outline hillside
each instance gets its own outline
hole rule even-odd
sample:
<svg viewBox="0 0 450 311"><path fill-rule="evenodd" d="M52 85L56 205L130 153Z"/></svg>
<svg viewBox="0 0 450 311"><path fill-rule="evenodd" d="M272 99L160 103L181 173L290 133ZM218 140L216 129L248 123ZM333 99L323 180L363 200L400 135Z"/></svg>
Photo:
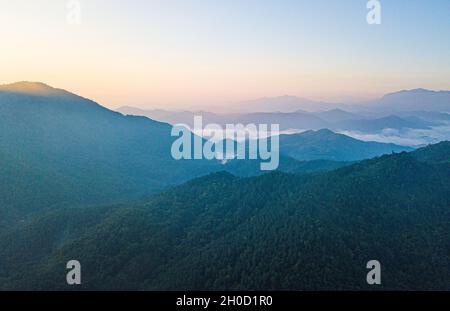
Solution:
<svg viewBox="0 0 450 311"><path fill-rule="evenodd" d="M2 162L0 169L0 223L2 227L13 224L12 216L16 222L31 212L80 204L101 203L109 203L131 199L152 193L169 185L181 183L195 177L220 169L220 164L212 161L177 161L172 158L170 152L174 138L170 134L172 126L142 117L125 116L107 109L94 102L62 90L55 89L40 83L24 82L0 87L0 158Z"/></svg>
<svg viewBox="0 0 450 311"><path fill-rule="evenodd" d="M46 216L22 230L30 233L45 227L45 232L26 236L18 243L10 243L16 236L25 236L19 232L0 239L2 287L9 289L67 289L62 278L65 262L75 257L82 262L84 274L82 289L175 289L180 290L209 289L277 289L326 290L331 289L370 290L365 281L367 260L378 259L383 265L383 283L378 289L448 290L450 226L447 220L450 216L450 164L440 160L450 153L450 144L445 142L410 153L387 155L328 172L310 175L295 175L276 172L253 178L239 178L227 173L218 173L197 179L154 196L144 202L113 207L106 213L101 209L102 217L91 217L91 223L82 220L81 232L74 234L57 224L63 219L70 224L81 216ZM40 247L52 251L38 258L30 257L28 245L33 245L36 236L41 237ZM34 261L27 264L28 269L21 269L21 259Z"/></svg>
<svg viewBox="0 0 450 311"><path fill-rule="evenodd" d="M366 142L354 139L345 135L335 133L326 129L316 131L308 131L299 134L285 135L280 135L280 153L301 161L308 160L320 160L347 161L355 161L392 153L396 152L409 151L414 149L393 144L373 142Z"/></svg>
<svg viewBox="0 0 450 311"><path fill-rule="evenodd" d="M53 88L43 83L29 82L20 82L0 87L0 182L0 231L10 228L36 212L88 204L108 204L133 200L203 175L228 168L217 161L189 160L175 161L169 152L175 137L171 137L171 125L139 116L126 116L103 107L97 103L64 90ZM304 140L304 135L294 135L282 141L288 141L286 156L282 158L281 169L290 172L321 170L341 166L335 163L315 164L296 163L295 159L303 161L316 160L353 161L395 151L409 149L395 146L360 142L338 135L352 145L336 144L334 139L323 140L319 137L312 140ZM252 169L253 163L230 165L230 171L247 176L261 173Z"/></svg>

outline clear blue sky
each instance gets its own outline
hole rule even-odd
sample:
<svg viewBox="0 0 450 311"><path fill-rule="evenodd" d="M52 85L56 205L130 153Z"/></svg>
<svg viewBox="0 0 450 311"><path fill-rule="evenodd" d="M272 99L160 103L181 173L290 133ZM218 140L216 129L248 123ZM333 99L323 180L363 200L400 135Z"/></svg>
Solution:
<svg viewBox="0 0 450 311"><path fill-rule="evenodd" d="M81 0L81 25L68 25L66 21L66 0L0 0L0 33L3 43L0 64L0 84L20 80L37 80L74 91L112 107L127 104L139 106L162 105L181 107L193 105L223 104L257 97L289 94L331 101L352 98L367 98L400 89L422 87L434 89L450 89L450 0L382 0L382 25L367 25L366 20L366 0L160 0Z"/></svg>

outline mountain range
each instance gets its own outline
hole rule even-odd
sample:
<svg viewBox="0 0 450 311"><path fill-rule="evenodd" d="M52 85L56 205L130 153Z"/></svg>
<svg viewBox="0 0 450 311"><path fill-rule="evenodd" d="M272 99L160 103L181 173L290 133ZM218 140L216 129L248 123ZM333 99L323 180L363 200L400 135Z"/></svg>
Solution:
<svg viewBox="0 0 450 311"><path fill-rule="evenodd" d="M76 95L41 84L23 82L9 86L0 86L0 157L2 161L0 177L1 192L0 217L3 226L12 223L11 218L19 220L31 211L81 204L113 202L139 197L148 194L172 184L180 183L216 170L221 166L218 162L208 161L176 161L170 156L171 145L174 139L170 134L172 127L168 124L154 121L144 117L129 117L107 109L94 102Z"/></svg>
<svg viewBox="0 0 450 311"><path fill-rule="evenodd" d="M92 290L269 290L273 289L306 290L370 290L365 280L366 263L374 258L381 261L383 268L383 282L379 289L448 290L450 230L448 221L450 201L450 143L446 141L418 149L391 144L361 141L325 128L310 129L299 134L280 134L280 168L268 174L259 170L258 161L240 161L174 160L170 153L173 140L170 124L139 116L128 116L110 110L90 100L61 89L56 89L42 83L22 82L0 87L0 290L70 290L65 281L67 260L76 259L83 263L83 284L79 289ZM445 121L445 112L402 112L401 120L427 122ZM321 122L345 122L355 117L354 113L335 109L312 114ZM268 112L234 116L243 121L270 121ZM363 121L372 117L357 114ZM300 110L292 114L311 115Z"/></svg>
<svg viewBox="0 0 450 311"><path fill-rule="evenodd" d="M445 142L409 153L387 155L327 172L311 174L290 174L275 172L256 177L241 178L222 172L199 178L177 187L169 189L140 202L94 208L64 209L43 214L21 227L0 237L0 285L2 289L19 289L70 290L62 277L66 261L76 258L83 264L84 278L80 289L89 290L339 290L371 290L366 281L366 263L374 258L382 262L382 283L377 289L390 290L450 290L448 282L450 241L449 227L450 207L450 142Z"/></svg>
<svg viewBox="0 0 450 311"><path fill-rule="evenodd" d="M170 185L179 184L198 176L225 169L219 161L193 160L175 161L170 154L171 146L175 138L170 135L172 125L137 116L128 116L109 110L90 100L60 89L56 89L41 83L23 82L0 87L0 158L3 164L0 168L1 201L0 218L4 227L22 219L32 211L36 212L70 205L108 203L138 198L160 190ZM299 167L294 160L324 160L351 161L391 152L411 149L387 144L363 143L349 138L345 143L338 139L334 142L333 136L344 138L328 131L328 140L326 145L312 133L290 137L286 152L292 158L284 157L282 167ZM292 145L295 139L308 144L308 149ZM251 173L246 169L246 175Z"/></svg>
<svg viewBox="0 0 450 311"><path fill-rule="evenodd" d="M387 110L391 112L406 111L416 111L420 110L436 112L443 112L450 113L450 91L434 91L421 88L417 88L419 89L405 90L384 95L382 98L365 103L366 106L376 110Z"/></svg>
<svg viewBox="0 0 450 311"><path fill-rule="evenodd" d="M438 92L420 89L388 94L379 99L363 103L357 106L320 103L290 96L278 97L252 101L250 105L252 112L247 111L239 113L220 114L203 111L182 111L148 110L124 106L116 110L126 115L135 115L146 116L153 119L174 124L182 123L193 127L194 116L203 115L204 122L224 125L228 123L241 123L245 124L256 123L279 124L282 131L291 130L316 130L325 128L340 132L378 133L384 130L431 130L435 127L442 126L448 126L450 122L450 92L442 91ZM247 107L245 102L240 106ZM345 107L346 111L338 107ZM303 103L307 102L306 108Z"/></svg>

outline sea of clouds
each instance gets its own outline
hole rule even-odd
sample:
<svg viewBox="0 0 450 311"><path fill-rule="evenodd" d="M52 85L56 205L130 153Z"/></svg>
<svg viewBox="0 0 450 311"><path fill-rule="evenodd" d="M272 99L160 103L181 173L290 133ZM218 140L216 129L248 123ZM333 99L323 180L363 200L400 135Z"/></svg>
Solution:
<svg viewBox="0 0 450 311"><path fill-rule="evenodd" d="M391 129L387 128L378 133L365 133L353 131L342 131L341 133L360 140L381 142L386 143L392 143L400 145L415 147L420 147L425 145L437 143L446 140L450 140L450 123L445 125L433 127L429 129Z"/></svg>

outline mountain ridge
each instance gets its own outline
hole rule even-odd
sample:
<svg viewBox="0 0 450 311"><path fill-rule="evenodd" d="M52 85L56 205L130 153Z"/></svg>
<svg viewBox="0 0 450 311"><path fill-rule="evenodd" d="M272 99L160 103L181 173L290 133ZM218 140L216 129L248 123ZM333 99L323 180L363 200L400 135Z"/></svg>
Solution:
<svg viewBox="0 0 450 311"><path fill-rule="evenodd" d="M363 161L329 172L303 175L274 172L257 177L243 178L236 177L227 172L219 172L198 178L155 195L144 202L117 206L104 219L105 209L87 219L82 213L73 211L67 215L58 213L25 227L25 232L40 232L41 228L48 228L39 245L50 252L50 256L27 257L28 247L22 247L35 239L30 234L19 244L9 242L15 237L9 235L0 239L0 275L4 275L1 289L20 289L71 290L60 278L60 270L68 259L78 258L83 264L85 275L81 289L88 290L295 290L371 290L365 279L367 261L376 258L385 266L381 290L448 290L448 273L447 254L450 241L448 218L450 163L440 163L440 159L450 153L450 142L444 142L408 153L391 154ZM71 239L59 246L61 224L71 219L70 228L78 221L87 225ZM33 258L33 262L27 262L28 269L20 271L24 258ZM275 248L278 256L272 255Z"/></svg>

